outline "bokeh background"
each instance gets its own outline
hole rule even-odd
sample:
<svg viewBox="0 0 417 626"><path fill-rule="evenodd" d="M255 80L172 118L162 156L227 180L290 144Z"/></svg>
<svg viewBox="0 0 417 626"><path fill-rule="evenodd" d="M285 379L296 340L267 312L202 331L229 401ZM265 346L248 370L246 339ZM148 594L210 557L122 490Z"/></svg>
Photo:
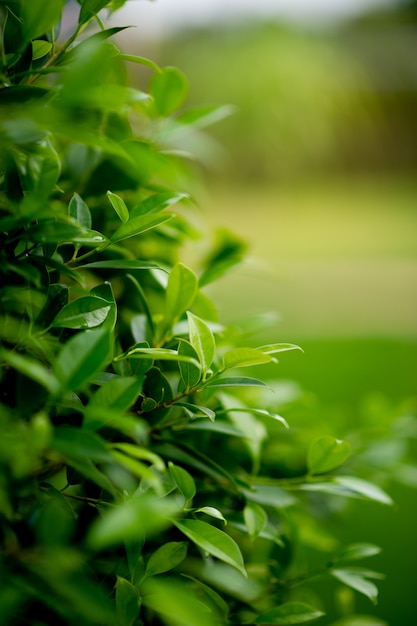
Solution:
<svg viewBox="0 0 417 626"><path fill-rule="evenodd" d="M184 134L179 141L182 150L197 153L203 165L197 168L205 183L198 193L207 227L207 240L228 237L225 230L249 243L247 262L224 278L211 290L222 321L236 323L248 316L260 316L261 324L253 343L288 341L302 345L305 354L289 353L269 376L279 378L278 404L293 429L304 429L307 439L325 433L349 439L356 454L352 467L365 478L377 480L393 497L397 506L392 510L373 504L347 505L336 532L348 542L364 540L382 545L383 553L370 565L387 573L378 607L372 608L366 599L345 597L340 589L328 589L330 605L356 603L356 610L375 615L375 625L415 626L417 618L417 491L415 399L417 362L417 2L395 1L256 0L247 3L236 0L158 0L154 3L132 1L117 18L119 23L135 23L138 27L123 34L123 44L132 52L181 68L189 79L189 105L226 104L225 117L206 134ZM206 244L194 241L188 255ZM139 82L147 79L146 71L134 78ZM311 540L327 545L323 537Z"/></svg>

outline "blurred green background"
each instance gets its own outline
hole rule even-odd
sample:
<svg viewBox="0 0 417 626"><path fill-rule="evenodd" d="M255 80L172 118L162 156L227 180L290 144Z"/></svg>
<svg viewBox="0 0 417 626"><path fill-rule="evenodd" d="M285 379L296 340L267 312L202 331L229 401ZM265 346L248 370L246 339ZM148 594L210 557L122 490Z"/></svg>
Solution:
<svg viewBox="0 0 417 626"><path fill-rule="evenodd" d="M160 41L151 41L152 55L159 63L180 66L190 81L189 106L205 103L234 105L234 113L201 136L183 134L180 139L181 149L198 153L205 166L206 191L200 197L210 231L223 226L249 242L248 261L211 289L222 320L232 322L268 311L280 316L252 342L287 341L300 344L306 353L289 353L269 375L281 380L282 396L277 400L292 427L304 427L310 437L320 433L349 438L359 458L357 471L366 478L378 480L397 501L395 511L366 503L347 506L337 530L348 542L364 540L382 545L384 553L369 565L388 573L379 604L374 610L366 600L357 599L357 610L374 614L392 626L416 626L417 547L416 446L415 410L417 358L417 52L417 11L415 2L394 3L349 21L311 29L287 23L254 21L187 30ZM376 453L367 457L361 447L366 444ZM192 244L191 256L198 246L204 250L207 241ZM297 405L287 399L296 393Z"/></svg>

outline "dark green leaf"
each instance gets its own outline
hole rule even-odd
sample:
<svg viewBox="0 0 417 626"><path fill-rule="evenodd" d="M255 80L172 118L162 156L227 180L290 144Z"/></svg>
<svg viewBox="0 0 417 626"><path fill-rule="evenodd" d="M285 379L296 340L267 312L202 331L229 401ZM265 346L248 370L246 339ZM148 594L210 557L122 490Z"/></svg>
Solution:
<svg viewBox="0 0 417 626"><path fill-rule="evenodd" d="M91 459L95 461L107 462L111 461L111 456L102 438L91 432L77 428L69 427L55 428L52 444L52 448L67 457L78 459Z"/></svg>
<svg viewBox="0 0 417 626"><path fill-rule="evenodd" d="M181 563L186 558L188 543L186 542L168 542L157 549L150 557L146 567L146 576L154 576L171 570Z"/></svg>
<svg viewBox="0 0 417 626"><path fill-rule="evenodd" d="M79 333L73 337L64 345L55 362L54 367L55 374L64 388L72 390L78 389L84 386L107 364L111 357L112 341L112 337L105 328L100 330L84 331Z"/></svg>
<svg viewBox="0 0 417 626"><path fill-rule="evenodd" d="M176 402L174 406L180 406L186 409L192 418L201 417L207 417L213 422L216 416L215 412L210 409L206 407L185 402Z"/></svg>
<svg viewBox="0 0 417 626"><path fill-rule="evenodd" d="M97 13L107 5L109 0L83 0L78 20L79 24L83 24L87 22L93 18Z"/></svg>
<svg viewBox="0 0 417 626"><path fill-rule="evenodd" d="M37 60L47 55L51 51L52 45L50 42L42 40L33 40L32 43L32 60Z"/></svg>
<svg viewBox="0 0 417 626"><path fill-rule="evenodd" d="M84 229L90 230L92 223L91 214L87 205L81 197L76 193L74 193L69 205L68 209L70 217L77 221Z"/></svg>
<svg viewBox="0 0 417 626"><path fill-rule="evenodd" d="M139 614L141 601L138 589L130 582L124 578L117 576L115 591L116 613L117 626L133 626L137 623L137 619Z"/></svg>
<svg viewBox="0 0 417 626"><path fill-rule="evenodd" d="M54 0L54 3L47 0L32 0L29 2L23 2L21 6L22 30L22 36L25 44L34 39L36 39L52 30L60 19L65 0Z"/></svg>
<svg viewBox="0 0 417 626"><path fill-rule="evenodd" d="M182 381L186 389L192 389L197 385L201 377L201 369L190 363L179 361L179 367ZM180 340L178 346L178 355L187 356L193 358L198 362L198 356L195 350L189 342L184 340Z"/></svg>
<svg viewBox="0 0 417 626"><path fill-rule="evenodd" d="M222 531L211 525L201 521L188 519L174 521L174 525L201 549L205 552L219 559L235 568L246 577L246 573L242 556L239 548L235 541L228 535Z"/></svg>
<svg viewBox="0 0 417 626"><path fill-rule="evenodd" d="M161 267L154 263L145 261L125 259L112 259L114 260L99 261L88 263L83 264L78 266L78 268L87 269L103 269L126 270L141 270L156 269L164 271Z"/></svg>
<svg viewBox="0 0 417 626"><path fill-rule="evenodd" d="M62 308L51 324L54 327L60 327L78 329L94 328L102 324L106 319L111 309L110 305L107 301L97 297L90 296L86 296L77 299Z"/></svg>
<svg viewBox="0 0 417 626"><path fill-rule="evenodd" d="M298 602L292 602L283 604L260 615L255 620L256 624L287 626L307 623L322 617L324 613L304 603Z"/></svg>
<svg viewBox="0 0 417 626"><path fill-rule="evenodd" d="M171 476L178 488L185 498L187 502L191 501L194 497L196 493L196 487L195 482L192 476L182 467L178 466L171 462L168 463L169 471Z"/></svg>

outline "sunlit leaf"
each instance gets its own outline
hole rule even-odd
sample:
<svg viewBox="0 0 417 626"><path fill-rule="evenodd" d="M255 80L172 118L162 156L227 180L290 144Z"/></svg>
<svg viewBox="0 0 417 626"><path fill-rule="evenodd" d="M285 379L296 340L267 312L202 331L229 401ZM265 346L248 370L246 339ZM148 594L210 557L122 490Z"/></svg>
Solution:
<svg viewBox="0 0 417 626"><path fill-rule="evenodd" d="M328 472L340 466L350 455L350 444L346 441L340 440L330 436L316 438L309 447L307 461L309 472L314 475Z"/></svg>
<svg viewBox="0 0 417 626"><path fill-rule="evenodd" d="M122 222L126 222L129 218L129 211L125 203L121 197L116 194L112 193L111 191L107 191L107 196L109 200L115 211L121 220Z"/></svg>
<svg viewBox="0 0 417 626"><path fill-rule="evenodd" d="M119 227L115 232L111 238L111 242L118 242L143 233L156 227L166 222L172 218L173 214L163 213L165 214L152 215L145 215L131 218Z"/></svg>
<svg viewBox="0 0 417 626"><path fill-rule="evenodd" d="M177 263L172 270L169 275L166 293L166 315L168 324L172 324L191 306L197 292L198 286L198 281L194 272L182 263Z"/></svg>
<svg viewBox="0 0 417 626"><path fill-rule="evenodd" d="M226 369L237 367L244 367L271 362L273 360L271 356L268 355L251 348L235 348L225 353L223 357L224 367Z"/></svg>
<svg viewBox="0 0 417 626"><path fill-rule="evenodd" d="M377 603L378 593L378 589L375 584L368 580L369 573L365 569L363 572L359 569L348 568L340 569L339 568L330 570L331 575L341 582L368 597L374 605Z"/></svg>
<svg viewBox="0 0 417 626"><path fill-rule="evenodd" d="M154 100L154 106L157 114L163 116L169 115L181 106L185 99L188 89L188 83L183 73L178 69L174 67L166 67L154 75L150 84L150 92Z"/></svg>
<svg viewBox="0 0 417 626"><path fill-rule="evenodd" d="M205 552L221 560L235 568L245 576L246 576L243 560L239 547L231 537L217 528L199 520L184 519L174 521L174 525L194 543Z"/></svg>
<svg viewBox="0 0 417 626"><path fill-rule="evenodd" d="M181 563L185 558L187 554L188 542L168 542L168 543L161 545L150 557L146 566L146 576L152 576L166 572L171 570Z"/></svg>
<svg viewBox="0 0 417 626"><path fill-rule="evenodd" d="M215 343L213 334L208 325L202 320L191 312L187 311L189 334L190 343L196 352L198 356L203 372L206 373L211 365L215 352Z"/></svg>
<svg viewBox="0 0 417 626"><path fill-rule="evenodd" d="M111 307L106 300L96 297L90 296L86 296L77 299L62 308L52 322L52 327L60 327L78 329L85 329L97 327L102 324L109 314Z"/></svg>
<svg viewBox="0 0 417 626"><path fill-rule="evenodd" d="M308 623L317 619L324 615L323 611L318 610L311 606L301 602L291 602L289 603L285 603L258 616L255 620L255 624L286 626Z"/></svg>

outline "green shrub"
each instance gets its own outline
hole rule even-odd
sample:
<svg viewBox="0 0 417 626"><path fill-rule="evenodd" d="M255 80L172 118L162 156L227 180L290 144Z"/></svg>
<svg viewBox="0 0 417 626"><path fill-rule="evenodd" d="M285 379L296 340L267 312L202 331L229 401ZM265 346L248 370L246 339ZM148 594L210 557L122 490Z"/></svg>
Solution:
<svg viewBox="0 0 417 626"><path fill-rule="evenodd" d="M182 110L188 84L180 70L121 53L110 40L121 28L105 28L96 12L121 7L124 1L83 0L71 36L61 41L59 29L64 0L0 1L2 37L0 106L1 184L1 372L0 507L3 548L1 559L0 616L1 624L153 624L209 626L224 624L300 624L323 616L327 607L304 585L313 577L325 575L377 601L376 572L348 565L380 551L374 544L359 544L338 548L316 571L299 561L298 546L304 536L316 537L324 505L320 493L371 499L388 505L391 499L379 488L359 478L332 473L349 457L349 443L328 435L313 440L304 458L290 440L282 447L285 420L276 413L277 396L262 380L241 374L241 368L275 362L277 354L299 348L286 342L247 348L247 335L257 321L229 328L222 325L204 288L241 260L244 245L232 234L223 233L195 272L180 261L183 242L198 236L191 220L196 173L180 150L180 137L219 115L212 107ZM150 70L149 91L138 91L127 82L124 63L139 63Z"/></svg>

